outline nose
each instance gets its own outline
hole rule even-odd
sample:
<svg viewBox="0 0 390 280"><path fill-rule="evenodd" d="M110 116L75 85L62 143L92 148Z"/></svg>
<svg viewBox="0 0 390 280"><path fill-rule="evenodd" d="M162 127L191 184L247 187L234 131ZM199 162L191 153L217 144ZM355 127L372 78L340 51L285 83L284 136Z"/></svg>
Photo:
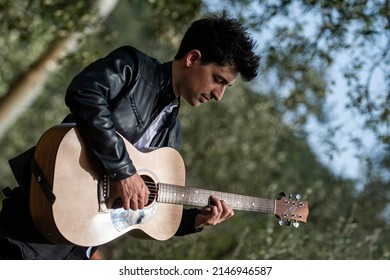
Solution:
<svg viewBox="0 0 390 280"><path fill-rule="evenodd" d="M222 86L217 88L212 92L212 96L216 101L220 101L222 98L226 89L226 86Z"/></svg>

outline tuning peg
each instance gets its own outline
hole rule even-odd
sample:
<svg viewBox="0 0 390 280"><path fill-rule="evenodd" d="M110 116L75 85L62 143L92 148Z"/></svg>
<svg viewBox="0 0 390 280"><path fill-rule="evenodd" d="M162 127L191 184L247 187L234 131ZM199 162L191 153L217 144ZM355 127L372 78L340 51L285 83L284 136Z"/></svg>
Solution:
<svg viewBox="0 0 390 280"><path fill-rule="evenodd" d="M288 226L292 226L290 225L292 224L290 220L285 223L287 227Z"/></svg>
<svg viewBox="0 0 390 280"><path fill-rule="evenodd" d="M296 194L295 198L296 196L296 200L300 200L301 198L300 194Z"/></svg>
<svg viewBox="0 0 390 280"><path fill-rule="evenodd" d="M290 192L289 197L290 201L292 198L292 194Z"/></svg>
<svg viewBox="0 0 390 280"><path fill-rule="evenodd" d="M298 221L294 221L292 224L292 225L294 228L298 228L299 226L299 222Z"/></svg>
<svg viewBox="0 0 390 280"><path fill-rule="evenodd" d="M284 224L284 222L281 218L278 222L280 226L283 226Z"/></svg>

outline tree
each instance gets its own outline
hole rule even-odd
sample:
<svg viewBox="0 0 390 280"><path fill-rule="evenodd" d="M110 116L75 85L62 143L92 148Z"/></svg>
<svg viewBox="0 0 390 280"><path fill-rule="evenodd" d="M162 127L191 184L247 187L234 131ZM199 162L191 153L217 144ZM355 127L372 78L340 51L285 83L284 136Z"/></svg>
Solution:
<svg viewBox="0 0 390 280"><path fill-rule="evenodd" d="M93 30L92 26L96 25L98 21L107 16L116 5L117 0L92 2L86 1L76 1L72 3L68 1L46 2L7 1L2 7L4 15L3 19L5 23L0 31L2 38L3 59L5 66L0 76L0 81L4 84L10 83L10 87L3 89L7 92L0 97L0 137L2 137L8 128L31 104L42 91L43 87L54 71L58 69L60 60L70 53L76 50L80 40ZM14 65L18 65L22 57L23 61L22 68L10 74L8 70ZM23 47L16 47L20 43ZM30 54L26 60L26 53Z"/></svg>
<svg viewBox="0 0 390 280"><path fill-rule="evenodd" d="M265 0L255 1L243 1L227 0L225 5L233 5L232 10L249 22L254 30L266 38L263 42L265 59L263 60L265 71L274 74L273 79L277 84L286 86L286 95L284 99L284 108L296 111L297 107L303 105L308 112L313 112L312 108L316 108L314 100L323 98L326 90L331 90L333 81L325 79L326 84L316 84L317 79L312 76L312 69L320 76L325 74L330 65L340 64L339 55L344 53L348 57L343 74L349 85L348 92L351 99L351 107L366 115L367 119L366 125L377 132L380 137L388 134L387 125L389 121L388 103L390 99L389 79L390 55L389 47L390 39L390 1L375 0L365 1L356 0L342 1L269 1ZM380 77L384 83L384 87L377 87L374 83L376 77ZM272 37L263 35L272 32Z"/></svg>
<svg viewBox="0 0 390 280"><path fill-rule="evenodd" d="M63 94L63 91L58 89L60 84L54 85L53 81L60 81L53 76L63 66L70 54L76 51L83 40L94 32L98 31L98 26L110 13L116 4L117 0L101 1L6 1L1 4L2 18L0 47L2 51L0 58L3 66L0 70L0 138L3 142L0 163L1 168L0 175L3 181L14 185L14 180L8 167L7 160L33 145L48 126L60 121L60 117L55 118L56 113L49 110L46 115L38 114L41 110L38 104L42 103L43 108L51 102L58 104L59 94ZM46 101L39 98L46 92ZM11 130L10 126L16 123L16 128ZM29 133L25 133L26 127L30 129ZM64 113L61 109L57 114Z"/></svg>

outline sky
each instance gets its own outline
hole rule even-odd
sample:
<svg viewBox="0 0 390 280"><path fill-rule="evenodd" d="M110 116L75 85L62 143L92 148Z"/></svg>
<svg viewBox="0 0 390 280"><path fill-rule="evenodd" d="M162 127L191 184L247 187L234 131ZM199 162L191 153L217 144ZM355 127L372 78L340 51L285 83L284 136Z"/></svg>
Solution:
<svg viewBox="0 0 390 280"><path fill-rule="evenodd" d="M347 92L347 86L340 69L348 63L348 54L344 54L337 58L338 63L330 69L329 74L335 81L333 92L327 96L326 103L327 111L330 121L328 125L331 127L339 127L332 140L337 144L337 150L332 153L332 159L326 153L327 146L322 142L321 138L326 132L328 126L323 126L312 119L307 126L309 135L308 140L314 152L317 154L318 158L336 174L344 177L357 180L357 187L361 186L365 183L364 161L356 155L373 155L380 152L383 147L379 144L375 135L370 131L364 128L364 116L351 109L345 109L350 102ZM372 87L373 92L380 92L380 85L383 85L383 78L380 72L374 72ZM352 139L359 139L360 142L357 146ZM364 71L361 75L367 75Z"/></svg>
<svg viewBox="0 0 390 280"><path fill-rule="evenodd" d="M365 61L370 68L372 64L370 55L375 54L375 50L371 49L361 49L351 36L350 40L352 48L346 52L340 52L334 60L334 65L328 70L329 79L335 82L331 89L327 94L325 103L327 116L329 117L329 123L323 125L312 119L309 122L306 127L308 134L308 141L314 152L322 163L329 167L336 174L348 178L357 180L357 185L361 185L365 183L364 166L364 161L357 156L368 155L372 156L374 152L379 152L383 147L379 145L375 136L372 132L364 128L364 116L352 109L346 108L350 101L347 95L347 86L342 71L347 65L351 65L351 63L356 56ZM302 22L306 21L307 23L303 32L308 36L316 32L315 27L318 20L314 14L308 13L301 11L298 4L291 8L296 11L296 16ZM380 94L386 91L383 74L376 70L372 76L370 94L377 94L376 98L382 98ZM334 150L329 153L329 145L322 140L328 136L329 129L337 127L337 131L333 135ZM284 17L279 17L273 24L279 25L281 22L288 27L289 23ZM360 73L359 77L362 81L366 81L368 74L368 69L364 69ZM273 34L265 34L265 40L272 38ZM387 44L386 36L382 36L383 44ZM359 142L357 146L356 138Z"/></svg>
<svg viewBox="0 0 390 280"><path fill-rule="evenodd" d="M331 120L327 126L320 124L314 120L309 121L307 126L308 138L309 143L321 162L329 167L336 174L347 178L356 179L361 179L362 173L362 162L356 155L361 152L366 152L373 148L375 144L375 138L371 132L363 129L363 120L359 114L355 114L349 110L345 109L349 101L344 91L340 90L335 94L329 96L326 101L329 108L331 108L328 113ZM337 131L334 135L332 140L337 145L335 150L329 155L328 151L329 147L322 140L327 131L328 127L338 127ZM361 140L362 142L359 148L350 141L355 138Z"/></svg>

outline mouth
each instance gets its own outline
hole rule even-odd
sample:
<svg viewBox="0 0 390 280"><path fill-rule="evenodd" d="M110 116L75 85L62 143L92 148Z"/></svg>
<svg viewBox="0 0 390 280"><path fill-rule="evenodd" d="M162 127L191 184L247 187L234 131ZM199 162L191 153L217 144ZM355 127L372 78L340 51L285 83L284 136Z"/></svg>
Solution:
<svg viewBox="0 0 390 280"><path fill-rule="evenodd" d="M205 94L201 94L199 102L200 100L201 103L205 103L211 99L206 95Z"/></svg>

